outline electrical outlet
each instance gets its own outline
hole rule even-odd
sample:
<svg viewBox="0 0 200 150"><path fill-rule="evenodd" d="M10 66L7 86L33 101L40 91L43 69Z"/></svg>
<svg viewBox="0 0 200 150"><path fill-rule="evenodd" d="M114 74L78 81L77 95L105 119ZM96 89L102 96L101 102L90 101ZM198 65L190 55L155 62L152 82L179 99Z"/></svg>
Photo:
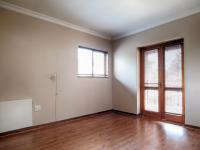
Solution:
<svg viewBox="0 0 200 150"><path fill-rule="evenodd" d="M34 108L35 113L36 112L41 111L42 107L41 109L41 105L35 105Z"/></svg>

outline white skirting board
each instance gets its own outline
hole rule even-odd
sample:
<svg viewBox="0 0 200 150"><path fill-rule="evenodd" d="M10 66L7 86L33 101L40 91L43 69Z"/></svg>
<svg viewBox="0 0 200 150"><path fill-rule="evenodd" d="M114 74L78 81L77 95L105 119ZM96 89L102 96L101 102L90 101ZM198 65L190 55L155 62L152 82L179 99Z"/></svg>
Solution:
<svg viewBox="0 0 200 150"><path fill-rule="evenodd" d="M27 127L32 126L32 100L30 99L23 99L25 100L20 100L4 101L0 101L0 133L1 133L14 130L23 128Z"/></svg>

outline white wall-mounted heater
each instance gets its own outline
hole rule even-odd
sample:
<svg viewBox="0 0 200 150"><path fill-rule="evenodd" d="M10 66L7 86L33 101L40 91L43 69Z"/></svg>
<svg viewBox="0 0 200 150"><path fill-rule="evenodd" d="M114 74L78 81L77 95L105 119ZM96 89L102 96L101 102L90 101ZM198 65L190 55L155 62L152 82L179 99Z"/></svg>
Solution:
<svg viewBox="0 0 200 150"><path fill-rule="evenodd" d="M32 100L30 99L23 99L25 100L20 100L4 101L0 101L0 133L1 133L14 130L23 128L32 126Z"/></svg>

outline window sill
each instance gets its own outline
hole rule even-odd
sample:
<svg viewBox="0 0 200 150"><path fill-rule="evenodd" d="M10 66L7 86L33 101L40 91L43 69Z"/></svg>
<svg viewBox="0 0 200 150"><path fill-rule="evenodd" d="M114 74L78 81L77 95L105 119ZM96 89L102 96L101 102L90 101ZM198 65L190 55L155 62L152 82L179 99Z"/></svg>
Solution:
<svg viewBox="0 0 200 150"><path fill-rule="evenodd" d="M91 76L87 75L89 76L85 75L77 75L78 78L109 78L109 76Z"/></svg>

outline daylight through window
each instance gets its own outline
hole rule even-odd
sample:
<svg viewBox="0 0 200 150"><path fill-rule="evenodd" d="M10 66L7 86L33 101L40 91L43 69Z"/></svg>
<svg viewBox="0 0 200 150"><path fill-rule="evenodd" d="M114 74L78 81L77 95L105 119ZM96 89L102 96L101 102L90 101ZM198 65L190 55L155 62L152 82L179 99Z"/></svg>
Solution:
<svg viewBox="0 0 200 150"><path fill-rule="evenodd" d="M78 76L89 77L108 77L108 53L104 51L97 50L83 47L79 46L78 51Z"/></svg>

